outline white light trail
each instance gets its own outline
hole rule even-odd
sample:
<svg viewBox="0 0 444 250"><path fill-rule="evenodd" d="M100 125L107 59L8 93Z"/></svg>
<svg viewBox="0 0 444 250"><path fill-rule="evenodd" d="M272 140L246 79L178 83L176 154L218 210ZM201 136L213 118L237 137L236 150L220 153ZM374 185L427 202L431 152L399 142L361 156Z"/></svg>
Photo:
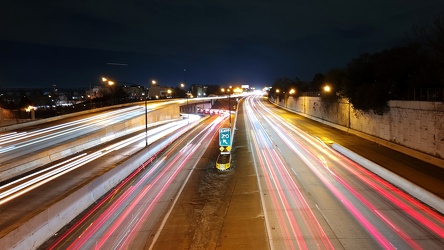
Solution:
<svg viewBox="0 0 444 250"><path fill-rule="evenodd" d="M89 154L84 153L45 169L32 174L28 175L13 182L0 186L0 205L5 203L54 179L58 177L74 170L113 151L118 150L129 145L131 145L140 140L145 138L145 133L140 133L140 134L118 142ZM151 143L175 131L188 124L188 122L184 120L177 121L165 124L150 130L148 134L150 143Z"/></svg>

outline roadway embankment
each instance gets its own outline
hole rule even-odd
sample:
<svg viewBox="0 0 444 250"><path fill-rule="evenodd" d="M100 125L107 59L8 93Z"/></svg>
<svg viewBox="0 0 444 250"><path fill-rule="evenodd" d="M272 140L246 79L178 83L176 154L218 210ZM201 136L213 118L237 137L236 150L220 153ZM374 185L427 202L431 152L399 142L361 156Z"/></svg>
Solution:
<svg viewBox="0 0 444 250"><path fill-rule="evenodd" d="M403 190L422 202L444 214L444 191L442 188L444 185L444 169L438 165L432 164L436 161L430 161L430 156L420 152L397 145L393 143L364 134L336 124L300 113L290 109L285 109L293 114L290 119L294 120L296 125L309 134L331 145L335 150L384 179Z"/></svg>
<svg viewBox="0 0 444 250"><path fill-rule="evenodd" d="M375 174L379 176L390 183L400 188L422 202L428 205L438 211L444 214L444 200L436 195L406 179L405 179L393 172L392 172L352 151L338 144L334 143L331 147L348 158L369 170Z"/></svg>
<svg viewBox="0 0 444 250"><path fill-rule="evenodd" d="M46 150L27 155L24 155L19 158L13 159L7 162L3 162L0 169L0 182L17 176L60 159L77 153L127 134L134 132L134 129L145 127L145 116L143 115L126 121L108 126L102 129L89 133L84 136L57 144ZM179 108L175 105L172 107L168 106L168 107L150 111L148 115L149 126L154 126L160 123L170 121L174 119L180 119Z"/></svg>
<svg viewBox="0 0 444 250"><path fill-rule="evenodd" d="M22 122L10 123L2 121L0 121L0 132L2 132L11 131L28 127L33 126L41 125L46 123L60 120L79 116L93 113L98 112L102 112L108 110L117 108L121 108L130 106L134 106L137 104L131 103L127 103L129 104L114 105L116 106L109 107L105 107L92 109L78 112L67 114L57 116L43 119L29 120L27 120Z"/></svg>
<svg viewBox="0 0 444 250"><path fill-rule="evenodd" d="M286 110L294 114L287 118L294 121L294 124L309 134L318 138L328 144L336 143L359 155L392 172L416 186L426 190L444 200L444 168L439 164L433 164L437 162L429 160L431 156L390 142L367 135L339 125L294 111L295 110L279 107ZM435 161L438 158L434 157Z"/></svg>
<svg viewBox="0 0 444 250"><path fill-rule="evenodd" d="M197 125L195 123L181 129L150 144L150 147L143 149L133 156L118 164L118 165L94 179L73 190L51 204L31 218L17 227L9 231L0 238L0 249L36 249L47 240L78 215L111 190L131 174L143 168L155 158L157 154L167 147L175 140L181 137L190 127Z"/></svg>

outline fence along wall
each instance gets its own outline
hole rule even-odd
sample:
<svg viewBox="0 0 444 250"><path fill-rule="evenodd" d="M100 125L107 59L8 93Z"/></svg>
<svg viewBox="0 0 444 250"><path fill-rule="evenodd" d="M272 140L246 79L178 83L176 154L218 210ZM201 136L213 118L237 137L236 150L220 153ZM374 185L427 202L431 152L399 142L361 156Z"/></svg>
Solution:
<svg viewBox="0 0 444 250"><path fill-rule="evenodd" d="M321 101L320 97L294 97L290 96L285 103L283 99L275 101L277 104L307 115L307 116L332 123L342 127L361 132L368 135L430 155L431 158L437 158L438 162L444 159L444 104L440 102L404 101L389 101L390 111L382 116L371 113L364 113L358 110L354 110L347 100L343 99L336 103L331 103L327 105Z"/></svg>

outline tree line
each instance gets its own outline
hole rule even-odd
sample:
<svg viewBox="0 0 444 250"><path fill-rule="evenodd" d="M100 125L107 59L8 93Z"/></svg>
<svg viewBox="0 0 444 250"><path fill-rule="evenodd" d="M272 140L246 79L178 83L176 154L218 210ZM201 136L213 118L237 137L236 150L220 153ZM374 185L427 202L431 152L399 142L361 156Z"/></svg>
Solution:
<svg viewBox="0 0 444 250"><path fill-rule="evenodd" d="M285 77L277 79L273 85L273 89L279 89L283 92L288 91L293 87L297 90L296 95L308 92L318 92L325 101L334 101L340 98L348 99L354 108L366 112L372 112L381 115L389 110L388 100L408 100L415 90L427 88L437 88L444 89L444 17L438 17L430 24L417 25L407 35L403 44L372 54L367 53L351 60L345 67L332 69L324 73L315 74L311 82L304 82L297 78L293 80ZM327 83L332 91L328 92L321 90ZM442 101L443 90L440 91Z"/></svg>

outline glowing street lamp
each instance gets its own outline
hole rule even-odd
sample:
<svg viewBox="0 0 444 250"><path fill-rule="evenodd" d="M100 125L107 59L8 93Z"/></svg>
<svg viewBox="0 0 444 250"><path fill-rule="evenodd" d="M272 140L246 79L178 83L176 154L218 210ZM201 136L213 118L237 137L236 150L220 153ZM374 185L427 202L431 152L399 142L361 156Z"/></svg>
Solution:
<svg viewBox="0 0 444 250"><path fill-rule="evenodd" d="M233 90L234 93L241 94L243 91L241 88L237 87Z"/></svg>
<svg viewBox="0 0 444 250"><path fill-rule="evenodd" d="M330 92L331 91L331 87L329 85L325 85L323 89L324 89L325 92Z"/></svg>
<svg viewBox="0 0 444 250"><path fill-rule="evenodd" d="M147 91L148 89L148 85L145 89L145 138L146 146L148 146L148 126L147 109L147 99L149 95ZM152 80L151 83L153 85L155 85L157 82L154 80Z"/></svg>
<svg viewBox="0 0 444 250"><path fill-rule="evenodd" d="M111 86L115 84L115 82L104 77L101 78L102 82L107 82L109 86L110 85Z"/></svg>
<svg viewBox="0 0 444 250"><path fill-rule="evenodd" d="M31 105L30 105L26 108L25 109L26 112L31 112L32 109L33 111L34 107Z"/></svg>
<svg viewBox="0 0 444 250"><path fill-rule="evenodd" d="M290 96L296 93L296 90L295 89L291 89L287 92L284 92L285 96L284 95L284 100L285 108L287 108L289 97Z"/></svg>
<svg viewBox="0 0 444 250"><path fill-rule="evenodd" d="M186 94L186 111L188 114L188 125L189 123L189 115L190 111L189 113L188 101L189 95L188 91L184 93ZM185 84L183 83L180 84L181 88L185 88ZM185 89L184 90L185 92Z"/></svg>

